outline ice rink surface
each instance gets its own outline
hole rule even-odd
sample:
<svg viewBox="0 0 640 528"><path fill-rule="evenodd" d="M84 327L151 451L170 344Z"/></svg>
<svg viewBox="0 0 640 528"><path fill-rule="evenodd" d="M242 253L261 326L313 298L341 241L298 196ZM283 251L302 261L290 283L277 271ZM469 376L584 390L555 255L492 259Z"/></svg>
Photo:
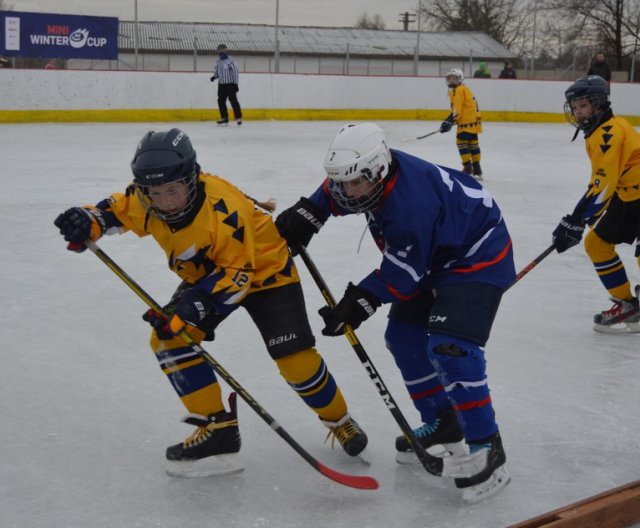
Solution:
<svg viewBox="0 0 640 528"><path fill-rule="evenodd" d="M185 411L148 348L149 329L140 318L146 307L107 267L88 251L80 255L68 252L52 221L69 206L91 204L126 186L131 177L128 167L137 143L147 130L168 130L173 123L130 124L45 124L0 126L0 142L3 146L0 204L0 234L3 343L0 376L0 517L5 528L156 528L200 527L277 528L309 527L500 528L640 478L640 335L601 335L592 331L592 314L612 306L581 245L561 255L553 253L505 295L486 350L490 385L513 482L499 494L472 507L463 503L452 483L428 476L421 466L399 466L395 461L394 440L400 431L346 339L323 337L317 309L324 303L302 262L298 261L317 344L347 398L352 413L369 435L369 467L322 443L327 431L280 378L247 314L240 309L218 329L216 341L203 345L301 445L326 465L341 471L375 476L381 484L376 492L343 488L315 472L242 401L238 404L245 471L235 476L181 480L165 475L163 464L165 446L183 440L193 429L178 422ZM566 124L487 123L480 138L485 184L501 208L512 235L518 271L550 245L552 230L585 190L590 172L582 138L570 142L574 130ZM200 122L175 124L190 135L204 170L225 177L258 199L276 198L280 211L316 188L323 181L322 161L328 144L343 122L247 122L241 128ZM367 233L358 249L365 222L361 215L329 220L308 250L337 298L350 280L357 282L380 263L380 255ZM178 284L154 241L129 234L101 239L100 246L163 305ZM453 132L414 142L401 140L437 129L439 122L381 122L393 146L445 166L460 167ZM356 333L411 425L419 423L383 339L387 311L384 306ZM632 246L622 246L621 255L633 284L640 282Z"/></svg>

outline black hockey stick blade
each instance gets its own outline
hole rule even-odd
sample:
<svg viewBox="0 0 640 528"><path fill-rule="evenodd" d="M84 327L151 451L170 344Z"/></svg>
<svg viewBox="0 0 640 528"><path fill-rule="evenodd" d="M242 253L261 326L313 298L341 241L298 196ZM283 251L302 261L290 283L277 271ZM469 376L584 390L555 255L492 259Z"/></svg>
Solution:
<svg viewBox="0 0 640 528"><path fill-rule="evenodd" d="M179 335L191 346L240 397L282 438L306 461L321 474L342 485L358 489L367 490L378 489L379 485L376 479L368 476L363 476L344 474L330 468L321 463L297 443L278 423L246 390L225 368L193 339L184 329ZM139 297L148 306L159 313L163 314L163 308L132 278L93 241L87 240L84 244Z"/></svg>

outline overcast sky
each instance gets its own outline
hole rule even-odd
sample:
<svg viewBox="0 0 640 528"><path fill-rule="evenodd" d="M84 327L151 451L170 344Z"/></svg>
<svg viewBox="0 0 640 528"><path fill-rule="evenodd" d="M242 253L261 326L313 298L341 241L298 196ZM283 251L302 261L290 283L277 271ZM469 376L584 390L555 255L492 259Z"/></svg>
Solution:
<svg viewBox="0 0 640 528"><path fill-rule="evenodd" d="M401 12L415 12L418 0L279 0L279 24L284 25L335 26L339 27L353 26L361 14L365 12L372 16L376 14L381 15L386 24L386 29L402 29L402 25L399 21ZM183 0L171 2L164 0L137 0L139 20L147 20L196 22L210 22L275 24L276 0ZM135 20L135 0L4 0L4 6L8 5L15 11L74 14L94 16L113 16L125 20Z"/></svg>

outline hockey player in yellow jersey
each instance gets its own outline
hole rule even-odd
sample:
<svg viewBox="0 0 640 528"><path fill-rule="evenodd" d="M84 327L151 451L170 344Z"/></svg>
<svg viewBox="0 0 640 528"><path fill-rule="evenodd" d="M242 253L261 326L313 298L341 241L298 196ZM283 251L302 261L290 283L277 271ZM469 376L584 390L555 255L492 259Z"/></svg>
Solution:
<svg viewBox="0 0 640 528"><path fill-rule="evenodd" d="M474 176L477 180L482 180L482 172L480 163L481 155L478 136L482 131L481 115L475 97L469 88L463 84L465 78L461 69L452 69L447 72L446 81L451 108L451 113L442 123L440 129L441 133L449 132L455 123L457 127L456 142L463 166L463 171Z"/></svg>
<svg viewBox="0 0 640 528"><path fill-rule="evenodd" d="M594 75L579 79L566 90L564 111L568 121L578 129L575 138L581 129L584 133L587 153L591 162L591 177L585 194L581 197L572 213L563 217L553 234L554 245L559 253L579 243L586 225L591 227L585 238L585 249L594 266L600 280L609 293L614 303L613 308L594 315L594 330L602 332L640 332L639 286L635 286L635 296L633 295L624 265L616 250L616 245L623 243L632 244L636 241L635 256L640 267L640 134L622 117L614 116L610 104L608 83L600 77Z"/></svg>
<svg viewBox="0 0 640 528"><path fill-rule="evenodd" d="M131 231L140 237L151 235L165 252L169 268L181 278L182 282L164 310L169 319L150 309L142 317L153 326L150 344L160 365L189 413L183 421L197 428L185 441L169 447L166 453L168 473L179 476L204 476L242 470L237 455L241 443L233 393L229 399L229 410L225 410L221 388L212 367L178 334L185 329L199 344L203 339L212 340L217 326L239 306L245 308L260 331L268 352L275 362L282 377L329 429L328 439L337 440L348 455L356 456L366 447L367 436L348 412L344 398L322 357L315 348L315 339L310 328L298 272L284 239L279 235L270 214L225 179L201 171L190 139L179 128L165 132L148 132L138 145L131 166L134 178L124 193L116 193L92 206L74 207L61 214L54 222L73 250L84 251L87 239L95 241L101 236Z"/></svg>

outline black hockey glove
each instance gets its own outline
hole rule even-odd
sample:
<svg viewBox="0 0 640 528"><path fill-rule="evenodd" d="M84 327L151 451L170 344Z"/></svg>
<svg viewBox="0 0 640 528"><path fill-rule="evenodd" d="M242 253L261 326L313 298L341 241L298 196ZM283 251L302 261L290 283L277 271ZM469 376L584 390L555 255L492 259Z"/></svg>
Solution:
<svg viewBox="0 0 640 528"><path fill-rule="evenodd" d="M186 325L197 326L213 309L213 305L207 293L197 288L193 288L185 291L175 305L173 312L169 317L168 328L175 336L184 330Z"/></svg>
<svg viewBox="0 0 640 528"><path fill-rule="evenodd" d="M58 216L53 224L60 229L60 233L69 244L67 249L77 252L82 252L87 249L84 243L87 239L96 240L102 235L106 227L105 221L99 211L92 211L82 207L73 207Z"/></svg>
<svg viewBox="0 0 640 528"><path fill-rule="evenodd" d="M584 221L580 218L572 214L563 217L559 224L553 232L552 239L555 247L558 253L561 253L578 244L581 240L585 227Z"/></svg>
<svg viewBox="0 0 640 528"><path fill-rule="evenodd" d="M213 82L217 79L217 75L213 75L210 79L211 82Z"/></svg>
<svg viewBox="0 0 640 528"><path fill-rule="evenodd" d="M324 219L322 219L322 212L319 207L307 198L302 197L297 203L280 213L276 219L275 224L280 234L288 243L291 249L292 255L296 255L298 246L307 246L314 234L318 233L320 229L324 224Z"/></svg>
<svg viewBox="0 0 640 528"><path fill-rule="evenodd" d="M449 115L442 123L440 127L440 133L445 133L449 132L452 128L454 123L453 115Z"/></svg>
<svg viewBox="0 0 640 528"><path fill-rule="evenodd" d="M372 293L357 286L350 282L343 297L334 308L327 306L320 309L318 313L322 316L325 324L322 334L328 336L335 336L343 334L345 325L350 325L352 329L356 329L367 319L374 314L376 310L381 304L379 300Z"/></svg>

